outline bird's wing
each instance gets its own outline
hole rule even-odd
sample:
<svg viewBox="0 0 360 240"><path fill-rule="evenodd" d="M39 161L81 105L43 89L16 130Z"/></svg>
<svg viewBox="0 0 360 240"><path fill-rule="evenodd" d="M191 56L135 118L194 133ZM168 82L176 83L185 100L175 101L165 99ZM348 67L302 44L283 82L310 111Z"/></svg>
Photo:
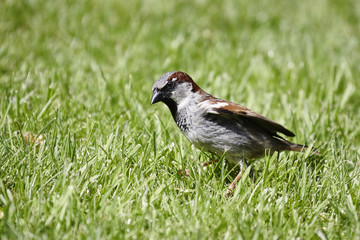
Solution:
<svg viewBox="0 0 360 240"><path fill-rule="evenodd" d="M220 117L231 118L248 124L256 128L259 128L267 131L273 136L277 137L282 138L277 134L278 132L290 137L294 137L295 135L294 133L285 128L281 125L247 108L237 104L219 99L214 98L214 99L205 100L212 104L207 105L212 106L208 113L214 117Z"/></svg>

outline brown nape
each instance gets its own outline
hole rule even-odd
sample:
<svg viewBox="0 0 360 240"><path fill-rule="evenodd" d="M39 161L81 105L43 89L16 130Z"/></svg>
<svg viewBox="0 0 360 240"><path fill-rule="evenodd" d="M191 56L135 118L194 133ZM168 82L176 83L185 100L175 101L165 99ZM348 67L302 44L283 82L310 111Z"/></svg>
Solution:
<svg viewBox="0 0 360 240"><path fill-rule="evenodd" d="M192 79L189 75L183 72L179 71L178 71L174 73L168 78L168 81L174 78L177 78L177 81L180 82L187 82L191 83L193 88L192 91L195 92L202 91L202 90Z"/></svg>

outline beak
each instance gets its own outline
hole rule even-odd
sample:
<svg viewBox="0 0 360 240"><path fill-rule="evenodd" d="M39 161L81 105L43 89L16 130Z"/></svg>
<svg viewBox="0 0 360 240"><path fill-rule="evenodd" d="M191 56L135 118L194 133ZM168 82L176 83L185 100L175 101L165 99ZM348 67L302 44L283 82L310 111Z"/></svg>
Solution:
<svg viewBox="0 0 360 240"><path fill-rule="evenodd" d="M163 96L163 95L159 90L155 89L153 92L152 98L151 100L151 104L157 103L158 102L162 100Z"/></svg>

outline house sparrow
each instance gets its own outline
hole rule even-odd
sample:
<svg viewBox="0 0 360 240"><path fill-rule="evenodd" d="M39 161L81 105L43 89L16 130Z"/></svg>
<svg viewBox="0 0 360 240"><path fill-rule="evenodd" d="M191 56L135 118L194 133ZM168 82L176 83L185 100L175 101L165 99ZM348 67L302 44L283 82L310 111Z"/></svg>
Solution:
<svg viewBox="0 0 360 240"><path fill-rule="evenodd" d="M279 124L247 108L235 103L216 98L202 90L192 79L188 74L178 71L173 71L164 74L155 82L152 88L153 93L151 101L151 104L161 101L167 105L177 125L181 130L190 142L198 148L214 154L220 157L226 152L225 158L230 162L234 164L240 163L240 172L229 187L228 193L232 191L235 187L247 165L247 160L263 157L266 151L272 153L276 151L280 152L285 150L303 152L307 149L307 146L297 144L290 142L277 134L280 133L290 137L295 137L293 133Z"/></svg>

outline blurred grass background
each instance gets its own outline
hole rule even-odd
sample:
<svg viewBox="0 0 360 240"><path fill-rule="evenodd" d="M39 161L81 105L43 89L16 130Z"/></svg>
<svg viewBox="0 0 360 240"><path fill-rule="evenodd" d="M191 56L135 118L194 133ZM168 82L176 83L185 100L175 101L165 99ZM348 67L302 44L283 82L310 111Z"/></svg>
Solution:
<svg viewBox="0 0 360 240"><path fill-rule="evenodd" d="M0 231L2 239L78 239L89 238L218 239L336 239L340 238L355 239L360 237L359 206L360 83L359 79L360 65L360 3L356 1L323 0L313 1L176 1L75 1L5 0L0 2L0 207ZM154 81L164 73L173 70L186 71L206 91L218 97L240 103L283 124L298 135L292 141L317 146L323 155L320 159L314 159L305 154L284 153L256 161L253 165L257 176L254 181L245 176L241 181L232 199L228 200L223 195L231 178L223 162L204 171L198 163L208 160L208 156L193 148L180 133L165 106L150 106L151 88ZM40 145L24 139L29 133L42 135L44 141ZM177 169L191 168L193 174L188 178L177 175Z"/></svg>

